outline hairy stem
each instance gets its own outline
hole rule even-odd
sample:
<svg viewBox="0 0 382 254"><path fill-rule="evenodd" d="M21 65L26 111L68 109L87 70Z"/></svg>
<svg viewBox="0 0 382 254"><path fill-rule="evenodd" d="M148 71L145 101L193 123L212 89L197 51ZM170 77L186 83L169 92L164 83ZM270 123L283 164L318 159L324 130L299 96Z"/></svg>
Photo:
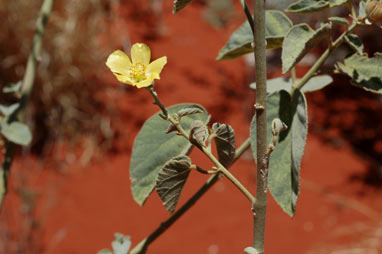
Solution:
<svg viewBox="0 0 382 254"><path fill-rule="evenodd" d="M256 200L253 204L254 224L254 230L253 247L255 248L258 254L264 254L264 240L267 202L267 192L265 190L267 180L263 173L266 169L266 164L263 159L267 152L267 127L266 104L266 52L265 29L265 4L264 0L255 0L254 16L255 24L255 31L254 42L255 46L256 80L256 132L257 142L256 146L257 152L257 175L256 196Z"/></svg>
<svg viewBox="0 0 382 254"><path fill-rule="evenodd" d="M150 235L135 246L135 248L130 251L130 254L136 254L145 253L150 244L155 240L162 234L173 224L186 212L215 184L222 176L219 174L215 174L207 180L205 184L184 204L168 219L160 224L160 226L153 231ZM236 150L234 159L232 164L249 148L250 144L250 140L249 138Z"/></svg>
<svg viewBox="0 0 382 254"><path fill-rule="evenodd" d="M20 105L18 110L10 117L10 121L15 120L22 120L23 115L26 102L32 90L35 78L35 75L37 67L37 59L40 55L45 28L53 6L55 0L44 0L43 4L42 4L37 22L36 29L34 36L31 50L27 61L26 70L24 75L22 84L21 91ZM5 153L0 172L0 177L2 177L2 181L0 181L3 185L4 192L5 193L0 193L0 205L1 205L6 193L7 179L12 163L15 149L15 144L9 141L7 141L5 148Z"/></svg>

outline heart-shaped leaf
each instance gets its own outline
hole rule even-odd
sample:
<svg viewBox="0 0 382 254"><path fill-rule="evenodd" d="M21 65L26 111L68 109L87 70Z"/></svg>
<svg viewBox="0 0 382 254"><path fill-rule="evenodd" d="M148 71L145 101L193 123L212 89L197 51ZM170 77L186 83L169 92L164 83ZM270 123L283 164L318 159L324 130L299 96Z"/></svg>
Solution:
<svg viewBox="0 0 382 254"><path fill-rule="evenodd" d="M143 205L146 199L150 194L155 186L159 170L162 169L165 163L172 158L187 154L191 147L190 142L183 137L179 136L174 132L165 135L169 123L161 118L158 113L157 113L145 122L137 136L134 143L130 166L130 174L132 185L132 191L134 199L139 205ZM180 104L167 108L169 114L177 113L180 110L184 108L196 108L202 110L202 113L185 116L181 118L181 124L184 129L189 132L190 128L191 122L195 120L201 120L204 124L208 123L209 119L208 113L202 106L195 104Z"/></svg>
<svg viewBox="0 0 382 254"><path fill-rule="evenodd" d="M223 60L232 59L254 51L252 46L253 38L253 34L248 22L244 22L231 36L227 43L220 51L218 55L217 60ZM286 33L292 25L292 23L290 20L283 12L274 10L267 10L266 13L266 31L267 49L273 49L278 48L282 46L283 39Z"/></svg>
<svg viewBox="0 0 382 254"><path fill-rule="evenodd" d="M14 121L10 123L7 123L7 121L3 121L1 124L1 132L4 137L8 140L16 144L25 146L29 144L32 138L32 135L30 130L28 126L20 122Z"/></svg>
<svg viewBox="0 0 382 254"><path fill-rule="evenodd" d="M344 59L344 63L337 63L336 67L338 70L352 78L352 83L368 91L375 93L382 94L382 53L377 53L371 58L367 57L369 56L354 54Z"/></svg>
<svg viewBox="0 0 382 254"><path fill-rule="evenodd" d="M326 36L331 28L331 24L323 24L320 28L315 31L306 24L304 23L293 26L286 35L284 39L282 50L282 69L283 73L290 71L308 52Z"/></svg>
<svg viewBox="0 0 382 254"><path fill-rule="evenodd" d="M267 128L271 130L272 120L278 118L288 126L288 129L280 133L277 144L270 158L268 180L269 191L276 201L288 215L293 216L295 212L297 200L299 193L300 169L300 165L305 146L307 134L307 108L305 96L298 90L295 91L293 101L287 91L283 90L272 93L268 96L267 111ZM254 158L256 158L256 117L254 117L251 123L250 135L251 139L251 146L254 153ZM268 135L268 141L272 141L272 134L269 130Z"/></svg>
<svg viewBox="0 0 382 254"><path fill-rule="evenodd" d="M215 140L218 155L218 159L221 164L225 167L228 168L232 163L234 159L235 155L235 149L236 147L234 130L231 126L226 124L214 123L212 127L213 130L216 135Z"/></svg>
<svg viewBox="0 0 382 254"><path fill-rule="evenodd" d="M161 170L158 175L156 183L156 190L160 197L163 202L163 204L168 211L172 213L174 212L180 196L181 192L190 172L191 163L191 159L187 156L182 156L176 157L168 161Z"/></svg>

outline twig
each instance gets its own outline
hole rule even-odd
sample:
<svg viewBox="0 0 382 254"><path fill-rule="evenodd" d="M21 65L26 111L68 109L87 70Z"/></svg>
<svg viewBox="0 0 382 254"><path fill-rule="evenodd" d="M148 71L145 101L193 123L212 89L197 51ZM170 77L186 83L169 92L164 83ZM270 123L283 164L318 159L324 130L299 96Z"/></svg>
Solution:
<svg viewBox="0 0 382 254"><path fill-rule="evenodd" d="M44 0L44 1L41 7L39 16L37 22L36 29L33 40L32 46L27 62L26 69L23 80L21 89L21 93L20 104L19 109L10 117L10 121L15 120L21 120L23 116L25 105L33 87L37 65L37 59L40 54L42 46L42 40L45 32L45 28L53 6L54 0ZM9 141L7 141L5 148L5 153L0 172L0 177L3 177L3 183L4 193L0 193L0 205L1 205L7 191L7 177L9 173L12 163L14 155L15 144Z"/></svg>

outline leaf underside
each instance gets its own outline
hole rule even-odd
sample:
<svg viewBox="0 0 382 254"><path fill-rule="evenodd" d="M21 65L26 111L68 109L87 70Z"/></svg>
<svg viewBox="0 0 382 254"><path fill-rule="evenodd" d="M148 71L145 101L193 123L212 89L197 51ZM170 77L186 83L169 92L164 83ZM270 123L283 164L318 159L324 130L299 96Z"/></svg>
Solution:
<svg viewBox="0 0 382 254"><path fill-rule="evenodd" d="M212 127L213 130L217 137L215 137L215 141L218 155L218 159L221 164L225 167L228 168L232 163L234 159L235 155L235 151L236 146L235 141L235 136L233 128L229 125L226 124L214 123Z"/></svg>
<svg viewBox="0 0 382 254"><path fill-rule="evenodd" d="M300 169L300 165L305 146L307 134L307 108L305 96L298 90L296 90L292 101L288 92L284 90L274 92L268 96L267 111L267 126L270 131L271 125L273 119L278 118L288 126L287 130L280 133L277 145L270 158L269 168L268 183L269 189L271 194L280 206L288 215L293 216L296 209L296 205L299 193ZM250 135L251 139L251 146L254 153L254 158L256 158L256 117L254 117L251 123ZM268 142L270 142L273 134L268 130Z"/></svg>
<svg viewBox="0 0 382 254"><path fill-rule="evenodd" d="M175 157L187 154L192 147L189 141L173 132L169 134L165 134L168 127L168 121L163 120L159 115L159 112L145 122L137 136L134 143L130 165L130 173L132 193L135 201L140 205L143 205L146 199L150 194L155 186L159 170L163 168L164 164L171 159ZM202 106L195 104L186 104L173 105L167 109L170 114L176 113L183 108L193 108L200 109L202 113L184 116L181 120L181 125L188 133L190 130L190 123L195 120L201 120L204 124L208 123L209 119L208 113Z"/></svg>
<svg viewBox="0 0 382 254"><path fill-rule="evenodd" d="M156 190L158 194L163 202L163 204L168 211L172 213L174 212L180 196L181 192L190 172L191 161L188 156L180 156L174 158L167 162L159 173L156 184Z"/></svg>

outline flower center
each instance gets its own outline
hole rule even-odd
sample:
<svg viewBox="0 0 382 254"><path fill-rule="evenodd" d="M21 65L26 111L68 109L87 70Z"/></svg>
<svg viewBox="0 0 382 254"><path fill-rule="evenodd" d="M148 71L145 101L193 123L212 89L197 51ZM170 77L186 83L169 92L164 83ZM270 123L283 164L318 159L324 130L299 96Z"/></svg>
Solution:
<svg viewBox="0 0 382 254"><path fill-rule="evenodd" d="M139 82L146 79L146 73L145 75L146 66L143 64L139 62L135 64L133 64L129 67L128 74L130 78L131 79L136 82Z"/></svg>

